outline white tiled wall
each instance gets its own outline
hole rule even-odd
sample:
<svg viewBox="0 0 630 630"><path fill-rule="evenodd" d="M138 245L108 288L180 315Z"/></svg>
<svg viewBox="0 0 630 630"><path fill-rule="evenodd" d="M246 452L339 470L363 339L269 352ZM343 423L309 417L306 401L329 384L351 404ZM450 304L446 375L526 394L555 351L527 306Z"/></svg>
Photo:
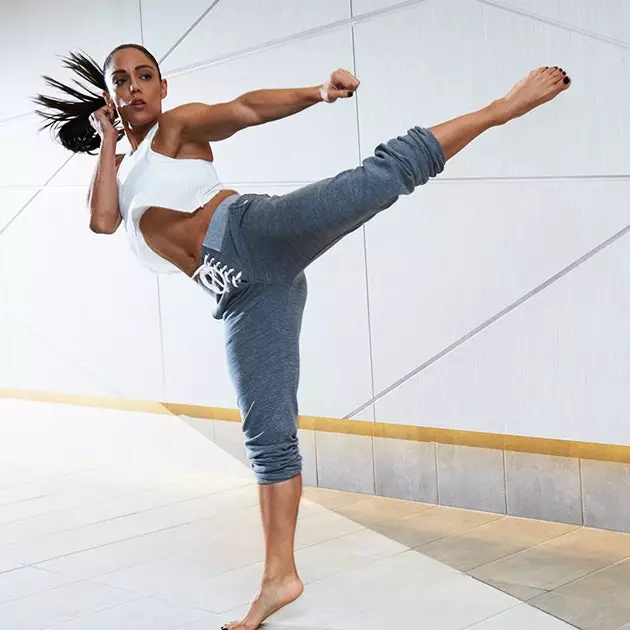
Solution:
<svg viewBox="0 0 630 630"><path fill-rule="evenodd" d="M373 12L403 4L409 4L409 2L405 2L405 0L352 0L353 15L358 16L364 15Z"/></svg>
<svg viewBox="0 0 630 630"><path fill-rule="evenodd" d="M61 3L46 2L42 0L22 0L18 2L3 2L0 14L0 57L3 61L3 98L0 104L0 120L29 111L32 107L29 99L41 86L40 74L52 74L57 78L71 76L60 71L58 55L67 55L69 46L74 50L82 49L96 59L103 59L117 43L140 40L139 2L132 0L108 0L97 3L88 3L83 0L65 0Z"/></svg>
<svg viewBox="0 0 630 630"><path fill-rule="evenodd" d="M2 383L2 387L8 388L12 388L14 379L10 369L8 357L9 357L9 331L10 321L6 312L0 307L0 383Z"/></svg>
<svg viewBox="0 0 630 630"><path fill-rule="evenodd" d="M588 34L595 34L623 42L630 43L630 5L624 0L601 0L594 2L587 0L573 0L569 2L542 0L499 0L493 4L525 12L530 15L548 19L568 26L583 30Z"/></svg>
<svg viewBox="0 0 630 630"><path fill-rule="evenodd" d="M502 94L531 67L559 64L572 73L573 90L534 114L487 134L450 163L442 177L344 240L308 270L309 297L303 329L301 407L306 414L549 437L629 444L627 384L630 380L628 234L573 269L571 265L630 224L629 6L625 0L588 1L536 0L196 0L179 4L160 0L47 3L31 0L2 11L0 47L11 96L0 103L0 300L15 316L0 313L0 387L17 383L27 388L82 393L114 391L117 395L226 407L236 405L224 361L222 327L211 318L212 301L184 277L154 278L132 259L123 235L97 237L88 231L84 196L95 158L69 155L36 130L36 119L15 117L32 109L27 99L43 86L39 74L60 75L57 54L81 48L99 60L118 43L143 40L160 59L183 37L162 64L170 86L167 108L191 100L220 101L257 88L317 85L336 67L356 68L362 85L356 99L310 109L290 119L252 129L214 148L223 181L245 192L281 193L356 165L381 142L417 124L427 126L479 107ZM530 299L521 300L564 269L567 273ZM517 307L493 323L498 313L516 303ZM493 322L468 340L466 335L488 322ZM3 234L3 226L25 207ZM49 29L53 19L65 28ZM387 396L378 396L399 381Z"/></svg>
<svg viewBox="0 0 630 630"><path fill-rule="evenodd" d="M159 279L165 374L165 398L170 401L188 404L236 408L236 396L231 385L228 372L223 341L223 326L212 318L213 299L183 274L175 276L165 276Z"/></svg>
<svg viewBox="0 0 630 630"><path fill-rule="evenodd" d="M299 39L303 32L324 28L350 17L350 3L343 0L253 0L220 0L216 6L190 34L165 62L166 71L202 63L208 61L233 56L243 51L266 47L270 44L291 36ZM327 52L323 47L320 52L325 61ZM299 58L291 57L296 64ZM307 57L299 61L308 62ZM208 5L213 4L212 0L208 0ZM281 67L276 68L281 73Z"/></svg>
<svg viewBox="0 0 630 630"><path fill-rule="evenodd" d="M25 186L42 186L61 168L71 155L64 150L61 146L53 142L47 131L38 131L38 122L33 118L28 118L9 124L0 125L0 144L7 152L1 157L0 184L5 191L6 187Z"/></svg>
<svg viewBox="0 0 630 630"><path fill-rule="evenodd" d="M116 397L121 396L122 390L113 386L99 373L94 373L89 365L79 363L61 347L48 341L49 335L44 336L13 314L9 315L4 311L0 319L8 341L5 347L0 344L3 359L8 358L4 368L0 368L0 373L3 377L3 387L11 389L20 389L47 392L71 392L78 395Z"/></svg>
<svg viewBox="0 0 630 630"><path fill-rule="evenodd" d="M142 0L142 20L143 42L158 60L162 60L168 52L187 31L201 19L216 2L215 0L188 0L178 3L167 0Z"/></svg>
<svg viewBox="0 0 630 630"><path fill-rule="evenodd" d="M629 254L626 240L618 241L436 363L377 403L376 420L389 419L403 423L514 434L617 444L630 444L630 428L627 421L630 398L628 375L629 341L625 314L630 307Z"/></svg>
<svg viewBox="0 0 630 630"><path fill-rule="evenodd" d="M5 229L8 224L13 220L20 210L38 190L34 188L23 187L25 188L0 188L0 230Z"/></svg>
<svg viewBox="0 0 630 630"><path fill-rule="evenodd" d="M395 209L374 219L367 227L367 242L375 384L376 391L381 391L517 300L630 223L630 181L541 181L531 182L438 182L401 201ZM602 198L610 204L604 212L599 211ZM620 307L610 304L612 312L619 315ZM549 291L550 299L556 300L553 286ZM403 421L398 415L388 421Z"/></svg>
<svg viewBox="0 0 630 630"><path fill-rule="evenodd" d="M143 270L128 251L123 231L110 238L93 234L88 228L88 214L85 205L87 188L51 188L44 190L9 227L2 236L0 253L4 293L7 304L22 320L31 325L48 339L126 397L159 399L163 395L157 281ZM14 352L15 357L23 356L19 346Z"/></svg>

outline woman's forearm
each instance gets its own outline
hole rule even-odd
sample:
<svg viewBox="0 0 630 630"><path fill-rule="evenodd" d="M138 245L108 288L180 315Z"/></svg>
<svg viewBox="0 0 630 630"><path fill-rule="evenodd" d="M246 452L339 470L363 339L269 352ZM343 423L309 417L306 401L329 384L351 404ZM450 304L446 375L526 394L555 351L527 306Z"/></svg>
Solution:
<svg viewBox="0 0 630 630"><path fill-rule="evenodd" d="M273 89L252 91L242 95L237 100L245 107L253 113L258 123L265 123L284 118L300 112L322 101L321 86L314 87L289 89Z"/></svg>
<svg viewBox="0 0 630 630"><path fill-rule="evenodd" d="M89 198L89 204L91 216L90 226L93 231L99 233L113 233L121 223L121 217L119 212L118 189L116 178L116 139L108 136L103 140L96 169L90 189Z"/></svg>

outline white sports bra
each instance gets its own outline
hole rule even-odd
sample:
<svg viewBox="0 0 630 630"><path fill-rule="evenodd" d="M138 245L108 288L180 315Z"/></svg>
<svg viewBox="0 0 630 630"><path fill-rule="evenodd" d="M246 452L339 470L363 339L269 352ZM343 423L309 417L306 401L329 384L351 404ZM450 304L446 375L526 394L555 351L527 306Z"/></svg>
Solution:
<svg viewBox="0 0 630 630"><path fill-rule="evenodd" d="M131 248L145 266L157 273L172 273L179 272L178 268L157 254L146 244L139 227L140 218L149 207L156 206L191 213L208 202L222 187L212 162L202 159L178 159L167 157L152 150L151 145L160 123L156 123L134 152L125 155L119 167L117 175L119 202L119 210L123 220Z"/></svg>

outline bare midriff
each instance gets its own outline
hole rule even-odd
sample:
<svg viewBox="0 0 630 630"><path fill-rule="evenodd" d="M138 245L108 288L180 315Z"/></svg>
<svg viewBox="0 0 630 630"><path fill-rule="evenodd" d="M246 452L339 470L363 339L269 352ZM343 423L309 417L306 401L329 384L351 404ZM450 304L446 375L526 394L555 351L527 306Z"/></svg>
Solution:
<svg viewBox="0 0 630 630"><path fill-rule="evenodd" d="M157 254L170 262L189 276L193 275L201 263L201 248L214 212L221 202L228 197L237 193L233 190L222 190L203 206L191 213L184 213L175 210L159 207L150 207L143 215L140 221L139 227L146 243Z"/></svg>

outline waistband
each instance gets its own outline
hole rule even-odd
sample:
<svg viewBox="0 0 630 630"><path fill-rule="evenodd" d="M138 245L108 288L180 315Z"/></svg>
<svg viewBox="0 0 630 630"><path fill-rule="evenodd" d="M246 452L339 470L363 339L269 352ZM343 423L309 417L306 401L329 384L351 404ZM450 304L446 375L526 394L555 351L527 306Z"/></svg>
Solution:
<svg viewBox="0 0 630 630"><path fill-rule="evenodd" d="M221 201L216 208L211 219L202 245L206 248L219 252L221 251L225 234L228 226L229 210L232 205L242 196L236 193Z"/></svg>

